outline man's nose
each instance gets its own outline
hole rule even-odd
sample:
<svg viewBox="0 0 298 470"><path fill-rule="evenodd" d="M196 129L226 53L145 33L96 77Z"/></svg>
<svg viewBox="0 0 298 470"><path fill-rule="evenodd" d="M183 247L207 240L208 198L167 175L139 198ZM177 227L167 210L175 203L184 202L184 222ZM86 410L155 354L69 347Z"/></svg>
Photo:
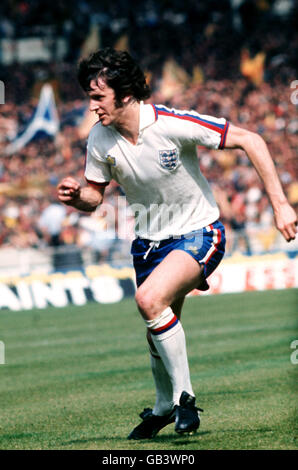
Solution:
<svg viewBox="0 0 298 470"><path fill-rule="evenodd" d="M98 102L94 100L90 100L89 107L90 111L96 111L99 107L99 106Z"/></svg>

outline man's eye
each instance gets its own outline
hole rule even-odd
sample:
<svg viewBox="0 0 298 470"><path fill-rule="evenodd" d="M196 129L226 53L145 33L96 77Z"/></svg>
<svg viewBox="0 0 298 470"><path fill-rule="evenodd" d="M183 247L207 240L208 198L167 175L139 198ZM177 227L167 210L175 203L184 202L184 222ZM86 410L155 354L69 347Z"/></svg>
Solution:
<svg viewBox="0 0 298 470"><path fill-rule="evenodd" d="M91 96L90 98L95 101L99 101L102 100L103 97L101 96Z"/></svg>

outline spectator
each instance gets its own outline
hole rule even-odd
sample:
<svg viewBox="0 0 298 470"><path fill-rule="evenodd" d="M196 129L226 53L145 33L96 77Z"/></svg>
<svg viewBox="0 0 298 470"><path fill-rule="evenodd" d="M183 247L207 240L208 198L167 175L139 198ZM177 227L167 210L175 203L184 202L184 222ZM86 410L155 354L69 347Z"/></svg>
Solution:
<svg viewBox="0 0 298 470"><path fill-rule="evenodd" d="M232 6L232 1L212 2L212 8L203 2L159 2L155 0L143 4L135 0L129 5L123 0L96 2L92 0L79 0L77 8L83 14L77 15L76 11L60 2L53 8L47 1L41 10L36 1L14 2L10 9L6 1L1 6L0 36L4 37L25 36L39 27L40 34L45 34L46 26L52 27L67 39L77 44L69 63L29 64L3 66L0 77L8 85L5 91L6 105L1 105L0 128L0 153L26 124L36 104L36 92L44 81L51 81L55 86L61 129L55 141L51 139L35 140L9 158L3 157L0 162L0 246L12 246L35 247L76 241L80 232L80 222L73 225L65 225L66 214L56 207L50 199L51 189L65 173L83 178L85 139L78 130L87 103L75 79L75 65L82 40L86 38L90 16L96 17L106 35L102 34L103 46L108 39L110 44L126 34L126 42L148 73L153 91L152 102L165 102L161 91L168 88L163 86L164 66L171 58L172 70L185 70L175 94L168 96L168 104L181 108L191 108L212 115L224 116L235 124L261 133L267 141L286 189L292 194L297 173L297 110L291 99L291 82L297 78L296 60L298 43L295 25L297 7L281 12L273 6L260 11L260 2L242 2L241 8ZM203 152L198 148L199 165L217 194L222 194L222 174L224 174L229 196L225 202L218 200L228 229L240 225L248 237L257 230L269 233L272 217L266 197L252 201L256 188L262 192L246 158L239 153ZM265 54L262 78L256 85L240 74L241 52L246 49L253 58L259 53ZM47 206L60 212L58 226L63 227L62 238L43 227L42 232L38 222L41 212L46 220ZM231 209L236 192L240 190L243 197L242 222L232 218ZM118 210L116 198L119 194L118 187L112 187L106 199ZM77 23L84 20L86 27L85 36L74 38ZM245 243L239 245L244 252L254 251L254 247ZM261 203L263 214L267 214L266 221L257 219ZM187 93L182 83L187 80ZM116 227L118 233L122 234L122 227ZM129 13L133 4L135 15ZM283 28L284 35L277 34ZM48 199L44 197L45 192L49 194ZM227 68L226 57L230 60ZM235 165L240 169L236 174Z"/></svg>
<svg viewBox="0 0 298 470"><path fill-rule="evenodd" d="M66 209L60 204L56 202L52 202L51 204L45 207L38 221L38 226L42 233L44 238L48 241L48 245L55 247L60 246L62 243L60 236L62 231L63 223L66 216Z"/></svg>

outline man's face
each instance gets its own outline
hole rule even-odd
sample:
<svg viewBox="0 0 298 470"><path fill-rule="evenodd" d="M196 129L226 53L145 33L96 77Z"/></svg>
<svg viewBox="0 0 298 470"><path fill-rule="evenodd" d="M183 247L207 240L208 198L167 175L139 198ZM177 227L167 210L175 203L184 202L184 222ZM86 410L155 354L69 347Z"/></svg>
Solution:
<svg viewBox="0 0 298 470"><path fill-rule="evenodd" d="M90 100L89 107L90 111L94 111L98 116L100 121L103 126L107 126L111 124L116 124L118 119L119 119L123 108L116 106L115 93L113 89L108 86L102 78L91 80L90 85L91 89L88 94Z"/></svg>

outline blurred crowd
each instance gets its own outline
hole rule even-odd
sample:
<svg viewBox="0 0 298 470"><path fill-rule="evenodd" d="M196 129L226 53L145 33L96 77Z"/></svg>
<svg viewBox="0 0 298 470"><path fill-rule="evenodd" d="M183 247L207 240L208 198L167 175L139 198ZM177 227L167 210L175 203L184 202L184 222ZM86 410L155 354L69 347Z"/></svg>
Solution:
<svg viewBox="0 0 298 470"><path fill-rule="evenodd" d="M128 214L125 234L117 222L124 219L117 213L126 209L117 202L123 193L116 183L111 183L106 190L105 206L89 216L57 203L56 185L65 175L71 175L83 182L86 139L79 130L86 116L87 103L75 79L75 65L83 39L89 31L90 19L94 15L101 29L101 45L110 45L120 39L146 70L153 93L149 101L157 104L161 103L181 109L193 109L201 113L227 118L230 122L261 134L268 144L286 193L294 206L298 206L297 170L298 124L296 102L291 84L297 77L295 66L298 45L294 19L298 10L287 8L277 1L245 1L199 2L195 1L97 2L80 0L71 17L63 2L55 2L57 11L44 6L49 2L42 3L29 0L21 2L11 0L0 5L0 36L25 35L39 25L52 24L65 35L68 30L73 47L63 63L14 64L1 70L0 78L10 85L5 88L6 104L1 105L0 126L0 248L13 246L17 248L75 245L92 248L98 261L108 255L118 238L131 240L133 236L133 223ZM272 211L259 178L244 153L240 151L212 151L198 147L198 158L201 170L210 183L221 210L221 217L229 233L228 254L238 250L247 254L272 250L278 235L274 228ZM54 89L60 122L60 130L57 136L33 140L13 155L5 156L5 148L27 124L36 106L41 85L46 82L51 83ZM74 31L84 18L87 24L79 30L82 37L74 37ZM282 35L278 29L283 25L287 25ZM109 207L115 207L115 214L110 214Z"/></svg>

